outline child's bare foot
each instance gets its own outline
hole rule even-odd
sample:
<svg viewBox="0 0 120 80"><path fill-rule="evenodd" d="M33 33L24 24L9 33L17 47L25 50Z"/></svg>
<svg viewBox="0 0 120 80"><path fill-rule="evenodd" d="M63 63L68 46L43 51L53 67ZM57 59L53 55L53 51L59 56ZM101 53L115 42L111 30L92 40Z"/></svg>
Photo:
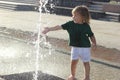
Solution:
<svg viewBox="0 0 120 80"><path fill-rule="evenodd" d="M68 80L75 80L75 79L71 74L68 78Z"/></svg>

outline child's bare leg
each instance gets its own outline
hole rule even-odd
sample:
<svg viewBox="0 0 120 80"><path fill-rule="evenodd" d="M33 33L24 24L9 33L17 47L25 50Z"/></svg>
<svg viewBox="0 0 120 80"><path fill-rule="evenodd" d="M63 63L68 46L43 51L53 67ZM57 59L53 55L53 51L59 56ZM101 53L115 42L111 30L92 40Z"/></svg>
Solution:
<svg viewBox="0 0 120 80"><path fill-rule="evenodd" d="M89 62L84 62L85 74L85 79L83 80L90 80L90 66Z"/></svg>
<svg viewBox="0 0 120 80"><path fill-rule="evenodd" d="M68 78L68 80L74 80L75 76L76 69L78 61L79 60L72 60L71 63L71 74Z"/></svg>

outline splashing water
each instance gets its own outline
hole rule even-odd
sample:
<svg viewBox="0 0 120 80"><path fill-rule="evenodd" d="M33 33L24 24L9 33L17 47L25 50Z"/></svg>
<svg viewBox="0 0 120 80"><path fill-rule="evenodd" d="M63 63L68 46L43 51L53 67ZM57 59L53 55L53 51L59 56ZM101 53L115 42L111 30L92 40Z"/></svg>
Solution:
<svg viewBox="0 0 120 80"><path fill-rule="evenodd" d="M42 15L43 14L41 14L43 10L47 13L49 13L49 10L47 10L46 5L48 2L48 0L40 0L39 3L39 19L38 23L39 23L37 27L38 27L38 32L35 48L36 46L37 51L36 49L36 61L35 66L36 66L35 70L35 74L32 76L34 76L33 80L38 80L38 73L39 63L38 65L39 60L39 56L40 54L40 59L43 59L44 56L41 54L41 48L39 47L44 47L42 48L47 47L49 51L50 52L48 52L50 56L52 51L53 50L51 44L50 43L46 41L46 36L41 34L41 24L42 26L41 22L42 18L41 20ZM50 5L50 8L53 8L53 5Z"/></svg>

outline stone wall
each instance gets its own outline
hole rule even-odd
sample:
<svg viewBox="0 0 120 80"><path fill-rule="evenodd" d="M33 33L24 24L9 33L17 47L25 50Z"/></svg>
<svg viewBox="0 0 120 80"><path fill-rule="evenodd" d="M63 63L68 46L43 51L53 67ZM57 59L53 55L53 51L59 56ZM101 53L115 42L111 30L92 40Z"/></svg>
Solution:
<svg viewBox="0 0 120 80"><path fill-rule="evenodd" d="M104 4L103 7L103 11L106 12L107 12L120 13L120 5L115 4L117 5L113 4Z"/></svg>

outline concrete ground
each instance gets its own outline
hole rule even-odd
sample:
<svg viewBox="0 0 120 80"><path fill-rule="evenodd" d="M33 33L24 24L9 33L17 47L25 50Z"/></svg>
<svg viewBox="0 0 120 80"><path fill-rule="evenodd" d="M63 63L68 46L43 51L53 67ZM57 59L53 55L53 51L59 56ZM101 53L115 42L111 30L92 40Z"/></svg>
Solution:
<svg viewBox="0 0 120 80"><path fill-rule="evenodd" d="M46 14L42 14L41 21L39 21L39 14L38 12L26 11L19 11L3 10L1 8L0 13L1 17L0 22L0 27L5 27L9 28L18 29L25 31L28 31L37 32L38 28L39 25L43 30L43 27L49 26L49 27L57 25L60 25L72 19L71 18L71 17L62 16ZM108 48L114 48L120 50L120 46L119 41L120 41L120 37L117 36L120 36L119 29L120 31L120 23L118 22L109 22L105 21L91 20L91 24L90 24L92 29L95 34L97 40L97 44L103 46L107 47ZM58 38L66 40L68 39L68 35L66 31L62 30L54 32L52 32L48 33L48 36L56 38ZM57 34L54 34L55 33Z"/></svg>

